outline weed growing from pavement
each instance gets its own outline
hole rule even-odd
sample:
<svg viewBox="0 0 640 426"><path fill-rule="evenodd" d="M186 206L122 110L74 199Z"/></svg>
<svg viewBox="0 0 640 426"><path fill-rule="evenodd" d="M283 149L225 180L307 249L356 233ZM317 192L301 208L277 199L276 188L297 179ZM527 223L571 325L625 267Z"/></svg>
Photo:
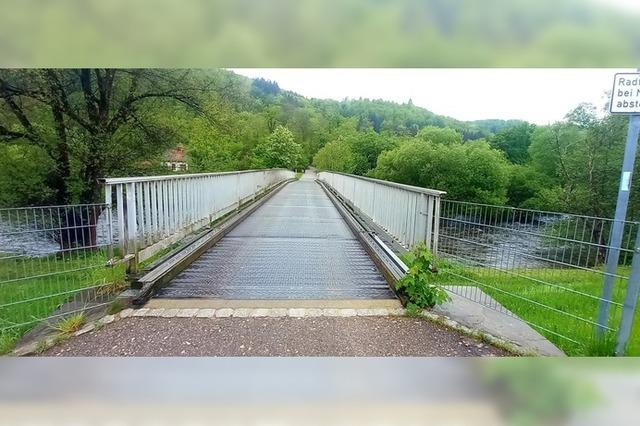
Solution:
<svg viewBox="0 0 640 426"><path fill-rule="evenodd" d="M436 281L434 277L435 273L432 254L427 248L424 242L420 242L402 257L408 267L408 271L396 284L396 289L406 296L408 300L407 306L412 305L416 307L411 309L429 308L451 300L446 292Z"/></svg>
<svg viewBox="0 0 640 426"><path fill-rule="evenodd" d="M419 318L423 316L422 309L418 306L410 302L406 304L405 311L406 316L414 318Z"/></svg>
<svg viewBox="0 0 640 426"><path fill-rule="evenodd" d="M54 328L62 333L66 334L70 334L75 332L81 329L85 322L85 316L83 312L82 312L66 318L60 321Z"/></svg>

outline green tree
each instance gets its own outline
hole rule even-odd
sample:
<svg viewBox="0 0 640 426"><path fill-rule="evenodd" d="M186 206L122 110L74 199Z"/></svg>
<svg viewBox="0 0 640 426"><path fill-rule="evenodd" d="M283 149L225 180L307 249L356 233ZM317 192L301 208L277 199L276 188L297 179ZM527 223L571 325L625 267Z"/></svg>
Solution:
<svg viewBox="0 0 640 426"><path fill-rule="evenodd" d="M60 204L75 202L92 203L101 201L101 187L98 180L117 170L167 146L171 131L153 119L152 108L162 102L165 108L175 102L197 109L196 95L202 88L196 85L187 71L128 69L46 69L42 70L1 70L0 75L0 89L1 107L0 138L6 142L22 142L43 148L56 165L50 170L52 187L55 191L55 200Z"/></svg>
<svg viewBox="0 0 640 426"><path fill-rule="evenodd" d="M450 128L443 128L432 126L426 126L418 131L417 137L422 140L436 143L449 144L457 144L462 143L462 134L455 130Z"/></svg>
<svg viewBox="0 0 640 426"><path fill-rule="evenodd" d="M263 141L257 144L253 151L252 166L256 168L288 168L305 167L303 156L302 146L294 140L293 134L285 126L277 126L271 135Z"/></svg>
<svg viewBox="0 0 640 426"><path fill-rule="evenodd" d="M536 126L527 123L523 123L503 130L489 138L489 142L491 146L504 152L508 160L516 164L522 164L528 161L529 157L528 149L531 143L531 136Z"/></svg>
<svg viewBox="0 0 640 426"><path fill-rule="evenodd" d="M17 145L0 145L0 207L7 207L48 204L52 201L54 194L47 182L49 171L53 166L52 161L44 150L38 147L27 145L23 146Z"/></svg>
<svg viewBox="0 0 640 426"><path fill-rule="evenodd" d="M507 189L509 178L509 165L500 152L490 147L488 143L481 141L449 145L427 142L414 138L389 151L383 152L380 156L373 174L377 178L440 190L447 191L447 198L458 200L491 204L504 204L507 200Z"/></svg>
<svg viewBox="0 0 640 426"><path fill-rule="evenodd" d="M550 178L550 184L536 195L535 203L541 208L606 217L613 215L625 142L626 120L618 116L607 116L601 119L597 118L593 110L582 105L567 115L568 121L537 128L532 135L532 142L529 150L533 168ZM632 216L638 212L638 190L632 190L631 205ZM634 182L634 189L637 189L638 182Z"/></svg>
<svg viewBox="0 0 640 426"><path fill-rule="evenodd" d="M328 143L318 151L314 157L313 163L319 170L327 170L348 173L353 173L355 164L354 163L354 156L349 144L342 140L335 140Z"/></svg>

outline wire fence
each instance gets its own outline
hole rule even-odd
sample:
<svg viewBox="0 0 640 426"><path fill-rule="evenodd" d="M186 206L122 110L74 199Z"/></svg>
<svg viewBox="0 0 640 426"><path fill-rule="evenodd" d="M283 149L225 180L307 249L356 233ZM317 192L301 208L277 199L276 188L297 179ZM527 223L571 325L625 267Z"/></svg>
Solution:
<svg viewBox="0 0 640 426"><path fill-rule="evenodd" d="M47 320L46 324L55 326L57 322L66 317L77 313L100 308L109 303L122 286L122 268L107 266L112 255L112 228L110 207L103 204L92 204L0 209L0 333L18 336L26 332L37 324Z"/></svg>
<svg viewBox="0 0 640 426"><path fill-rule="evenodd" d="M442 200L438 256L442 278L452 292L509 315L516 316L528 323L570 354L597 354L598 350L594 342L613 346L621 319L639 225L637 222L625 222L619 265L615 273L607 274L604 269L605 260L610 251L609 240L613 220L605 218ZM603 283L607 276L613 284L613 296L609 299L602 299ZM608 322L598 323L598 311L607 308ZM598 328L604 332L605 339L593 339ZM630 343L635 351L640 350L640 344L637 340ZM605 346L602 350L607 352L611 349Z"/></svg>

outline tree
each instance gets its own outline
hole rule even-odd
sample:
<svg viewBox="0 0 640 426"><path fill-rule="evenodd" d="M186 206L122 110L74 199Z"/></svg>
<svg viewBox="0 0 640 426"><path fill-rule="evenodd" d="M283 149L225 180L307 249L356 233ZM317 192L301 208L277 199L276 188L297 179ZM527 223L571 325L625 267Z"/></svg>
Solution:
<svg viewBox="0 0 640 426"><path fill-rule="evenodd" d="M449 128L443 128L432 126L426 126L418 131L417 136L420 140L429 141L434 143L451 144L458 144L462 143L462 134L453 129Z"/></svg>
<svg viewBox="0 0 640 426"><path fill-rule="evenodd" d="M0 146L0 185L0 207L9 207L29 205L40 205L49 203L54 195L47 182L48 172L53 166L52 161L44 150L36 146L24 145L6 144Z"/></svg>
<svg viewBox="0 0 640 426"><path fill-rule="evenodd" d="M500 152L491 148L488 143L481 141L447 145L437 143L425 142L418 138L413 138L394 149L381 154L373 174L377 178L440 190L447 191L447 198L464 201L492 204L504 204L507 199L507 188L509 177L509 165Z"/></svg>
<svg viewBox="0 0 640 426"><path fill-rule="evenodd" d="M256 168L288 168L305 167L303 157L302 146L294 140L293 134L285 126L277 126L271 135L263 141L257 144L253 151L252 166Z"/></svg>
<svg viewBox="0 0 640 426"><path fill-rule="evenodd" d="M531 143L531 136L536 126L527 123L523 123L503 130L489 138L489 142L491 146L504 152L508 160L516 164L523 164L528 161L529 157L528 149Z"/></svg>
<svg viewBox="0 0 640 426"><path fill-rule="evenodd" d="M353 173L354 169L354 156L349 144L342 140L335 140L328 143L315 154L313 161L313 163L318 169L348 173Z"/></svg>
<svg viewBox="0 0 640 426"><path fill-rule="evenodd" d="M19 140L43 148L55 162L52 183L57 203L94 203L100 201L101 188L98 180L140 154L166 146L166 130L153 121L147 108L159 100L169 100L196 108L195 87L190 87L189 73L161 70L89 69L58 70L45 69L32 71L16 70L3 70L0 75L0 96L4 103L4 109L11 118L8 125L0 124L0 139L11 142ZM81 183L81 188L75 200L72 193L72 149L80 161L77 177ZM45 114L52 127L42 126L41 119Z"/></svg>
<svg viewBox="0 0 640 426"><path fill-rule="evenodd" d="M567 115L573 122L564 122L538 128L533 132L530 150L532 167L550 178L555 188L543 190L536 196L536 202L540 208L604 217L609 217L613 214L619 181L619 172L622 162L625 139L625 117L610 116L600 119L587 113L582 105ZM637 212L638 206L637 191L632 191L631 204L631 212Z"/></svg>

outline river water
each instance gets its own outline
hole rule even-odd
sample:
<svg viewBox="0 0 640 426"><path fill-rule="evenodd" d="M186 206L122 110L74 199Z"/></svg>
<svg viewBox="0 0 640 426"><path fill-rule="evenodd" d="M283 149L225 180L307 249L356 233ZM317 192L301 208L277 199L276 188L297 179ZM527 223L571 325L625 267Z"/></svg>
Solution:
<svg viewBox="0 0 640 426"><path fill-rule="evenodd" d="M3 255L18 255L32 257L48 256L59 252L61 248L59 237L61 231L59 225L54 225L48 224L44 226L40 223L35 224L29 221L24 221L27 223L16 223L16 221L9 222L6 220L0 220L0 253ZM114 235L110 239L110 232L107 218L108 214L106 210L100 214L96 227L97 246L106 246L117 237L117 229L116 222L113 223L111 233ZM79 246L91 244L87 241L81 241Z"/></svg>

